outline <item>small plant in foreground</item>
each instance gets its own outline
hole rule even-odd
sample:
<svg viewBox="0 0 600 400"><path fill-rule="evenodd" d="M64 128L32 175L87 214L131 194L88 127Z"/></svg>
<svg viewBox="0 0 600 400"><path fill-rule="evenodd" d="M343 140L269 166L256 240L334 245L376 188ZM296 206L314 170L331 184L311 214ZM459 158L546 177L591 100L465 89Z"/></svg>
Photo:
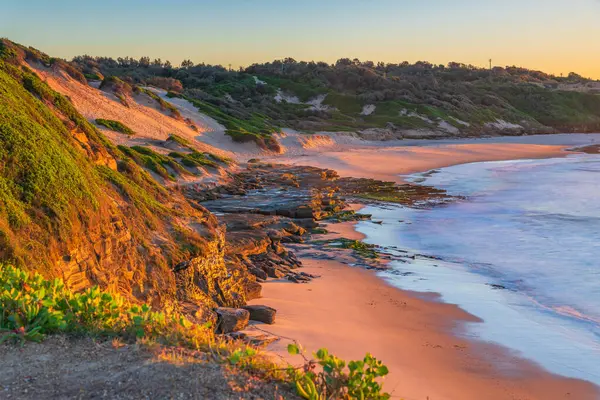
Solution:
<svg viewBox="0 0 600 400"><path fill-rule="evenodd" d="M213 335L205 326L191 324L182 314L151 311L151 306L132 304L121 296L102 291L97 287L90 288L78 294L68 290L61 279L47 280L37 273L32 274L9 265L0 265L0 343L10 339L16 339L20 341L41 341L46 334L64 332L76 332L133 339L138 338L154 339L166 344L186 344L198 335L209 341Z"/></svg>
<svg viewBox="0 0 600 400"><path fill-rule="evenodd" d="M377 381L388 374L388 368L380 361L368 354L361 360L346 362L329 353L327 349L321 349L314 354L315 360L309 360L304 357L301 347L295 344L290 344L287 351L292 355L301 355L305 359L305 364L301 370L291 368L289 372L294 382L298 395L307 400L352 399L387 400L391 396L383 391L382 384Z"/></svg>

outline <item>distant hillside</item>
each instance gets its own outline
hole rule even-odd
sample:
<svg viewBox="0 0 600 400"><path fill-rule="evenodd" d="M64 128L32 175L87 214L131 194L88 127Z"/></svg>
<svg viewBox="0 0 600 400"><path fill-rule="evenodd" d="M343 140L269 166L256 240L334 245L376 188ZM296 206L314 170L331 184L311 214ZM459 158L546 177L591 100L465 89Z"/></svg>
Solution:
<svg viewBox="0 0 600 400"><path fill-rule="evenodd" d="M229 71L223 67L185 62L178 68L160 60L121 58L117 59L79 56L70 63L88 79L116 76L132 84L157 86L193 101L201 111L210 115L226 126L231 136L240 140L257 138L265 140L282 126L308 131L363 131L364 135L376 138L475 136L480 135L600 131L600 82L586 79L573 73L566 77L558 77L541 72L514 67L484 69L462 64L434 65L426 62L389 64L342 59L331 65L321 62L298 62L292 59L263 64L255 64L241 71Z"/></svg>

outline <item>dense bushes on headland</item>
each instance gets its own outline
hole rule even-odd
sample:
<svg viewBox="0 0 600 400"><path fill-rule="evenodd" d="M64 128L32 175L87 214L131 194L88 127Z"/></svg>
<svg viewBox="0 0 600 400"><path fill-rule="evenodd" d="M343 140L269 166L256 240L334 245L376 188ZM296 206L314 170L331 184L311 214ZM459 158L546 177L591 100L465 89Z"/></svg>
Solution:
<svg viewBox="0 0 600 400"><path fill-rule="evenodd" d="M486 123L495 123L499 120L521 125L523 132L549 132L553 129L565 131L586 131L600 128L600 83L582 77L574 73L561 77L519 67L480 68L454 62L444 65L434 65L427 62L379 63L342 58L332 65L321 62L299 62L289 58L268 63L258 64L236 71L217 66L187 62L179 68L158 60L124 58L114 59L99 57L80 56L74 59L73 64L83 71L99 70L106 75L115 75L134 84L152 84L180 93L195 101L200 110L216 118L230 129L234 138L256 137L258 133L268 136L280 127L291 127L310 130L351 130L391 126L401 129L438 129L442 120L448 129L461 131L465 134L477 134ZM305 103L325 94L321 107ZM361 113L365 105L375 106L371 114ZM279 102L274 100L278 92L284 94Z"/></svg>

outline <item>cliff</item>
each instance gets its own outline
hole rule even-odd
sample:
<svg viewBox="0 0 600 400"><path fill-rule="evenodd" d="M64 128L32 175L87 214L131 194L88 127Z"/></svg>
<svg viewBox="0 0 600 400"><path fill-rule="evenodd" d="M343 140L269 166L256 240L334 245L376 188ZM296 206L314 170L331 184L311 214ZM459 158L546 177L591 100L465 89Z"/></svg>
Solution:
<svg viewBox="0 0 600 400"><path fill-rule="evenodd" d="M245 301L244 282L250 278L242 271L230 274L224 262L224 231L214 216L200 205L190 203L179 190L167 189L153 178L150 170L143 168L131 156L115 146L77 111L69 99L53 90L28 67L26 61L31 50L5 40L0 44L0 257L5 261L39 273L48 278L61 277L70 288L77 290L95 285L130 298L162 307L180 307L181 301L204 310L217 306L239 305ZM62 68L58 63L47 61L56 68ZM202 282L192 278L198 274L202 276Z"/></svg>

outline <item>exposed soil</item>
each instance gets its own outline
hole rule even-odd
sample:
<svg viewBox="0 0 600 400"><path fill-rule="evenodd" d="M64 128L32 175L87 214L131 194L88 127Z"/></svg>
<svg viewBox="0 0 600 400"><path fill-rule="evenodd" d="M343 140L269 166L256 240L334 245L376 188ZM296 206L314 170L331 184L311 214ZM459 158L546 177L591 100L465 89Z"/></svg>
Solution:
<svg viewBox="0 0 600 400"><path fill-rule="evenodd" d="M63 336L52 336L40 344L28 343L22 347L10 344L0 345L0 399L199 399L297 399L289 388L250 376L230 373L226 366L204 361L201 353L192 353L181 350L148 350L136 345L115 346L111 341L97 342L89 338L70 338Z"/></svg>

